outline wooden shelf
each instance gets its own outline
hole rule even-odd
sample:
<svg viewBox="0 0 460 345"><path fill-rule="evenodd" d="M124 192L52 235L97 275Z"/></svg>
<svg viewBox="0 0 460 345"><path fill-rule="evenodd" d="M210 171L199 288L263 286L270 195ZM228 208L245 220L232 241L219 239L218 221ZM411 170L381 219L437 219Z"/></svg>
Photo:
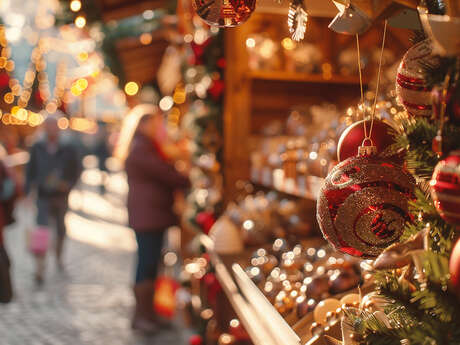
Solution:
<svg viewBox="0 0 460 345"><path fill-rule="evenodd" d="M205 235L200 235L200 240L208 253L211 261L215 269L217 277L223 289L236 313L255 345L300 345L300 339L263 295L261 291L253 284L242 269L238 265L234 265L233 270L237 279L236 281L214 249L214 244L211 238Z"/></svg>
<svg viewBox="0 0 460 345"><path fill-rule="evenodd" d="M297 197L315 201L318 197L318 194L324 180L325 179L315 176L306 176L304 184L302 186L294 180L285 179L281 169L277 169L274 171L259 171L255 169L251 169L251 182L257 185L263 186L263 187L275 190L282 193Z"/></svg>
<svg viewBox="0 0 460 345"><path fill-rule="evenodd" d="M249 79L256 80L274 81L289 82L326 84L359 85L359 76L352 76L332 75L330 79L325 79L322 74L307 74L284 71L249 71L247 75Z"/></svg>

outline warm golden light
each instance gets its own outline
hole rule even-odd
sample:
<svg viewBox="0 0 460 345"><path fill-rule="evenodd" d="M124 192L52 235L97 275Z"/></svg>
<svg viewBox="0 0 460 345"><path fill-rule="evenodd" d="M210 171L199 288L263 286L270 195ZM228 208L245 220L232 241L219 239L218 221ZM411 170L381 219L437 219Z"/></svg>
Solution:
<svg viewBox="0 0 460 345"><path fill-rule="evenodd" d="M76 84L78 88L82 91L84 90L88 87L88 83L87 79L83 78L81 78L77 80Z"/></svg>
<svg viewBox="0 0 460 345"><path fill-rule="evenodd" d="M126 84L124 89L127 95L132 96L137 94L139 90L139 87L137 83L132 81Z"/></svg>
<svg viewBox="0 0 460 345"><path fill-rule="evenodd" d="M6 64L5 68L8 72L12 72L14 70L15 66L15 64L13 60L10 60L6 62Z"/></svg>
<svg viewBox="0 0 460 345"><path fill-rule="evenodd" d="M5 103L10 104L14 102L14 95L10 92L9 92L4 95L4 99Z"/></svg>
<svg viewBox="0 0 460 345"><path fill-rule="evenodd" d="M81 8L82 5L80 1L78 0L72 0L70 3L70 9L74 12L78 12Z"/></svg>
<svg viewBox="0 0 460 345"><path fill-rule="evenodd" d="M67 118L63 117L59 118L57 123L58 127L62 130L66 130L69 126L69 120Z"/></svg>
<svg viewBox="0 0 460 345"><path fill-rule="evenodd" d="M293 50L296 46L296 44L291 38L287 37L283 39L281 45L282 43L283 48L287 50Z"/></svg>
<svg viewBox="0 0 460 345"><path fill-rule="evenodd" d="M35 127L39 125L43 122L43 118L42 115L39 114L34 112L29 111L28 122L28 123L31 127Z"/></svg>
<svg viewBox="0 0 460 345"><path fill-rule="evenodd" d="M25 121L27 120L28 114L26 110L22 108L20 108L17 112L15 117L19 120L21 121Z"/></svg>
<svg viewBox="0 0 460 345"><path fill-rule="evenodd" d="M81 95L81 90L74 84L71 88L71 90L70 90L72 94L72 95L76 96L76 97Z"/></svg>
<svg viewBox="0 0 460 345"><path fill-rule="evenodd" d="M7 59L4 57L0 57L0 68L4 68L6 67Z"/></svg>
<svg viewBox="0 0 460 345"><path fill-rule="evenodd" d="M52 114L56 112L57 108L57 104L53 102L51 102L47 104L45 108L48 113Z"/></svg>
<svg viewBox="0 0 460 345"><path fill-rule="evenodd" d="M3 114L2 121L4 125L9 125L10 123L10 115L8 113L4 113L6 114Z"/></svg>
<svg viewBox="0 0 460 345"><path fill-rule="evenodd" d="M18 84L14 85L11 89L11 90L13 94L13 95L18 96L20 93L22 89L20 85Z"/></svg>
<svg viewBox="0 0 460 345"><path fill-rule="evenodd" d="M86 52L80 52L78 55L78 57L79 61L83 62L87 60L88 58L88 53Z"/></svg>
<svg viewBox="0 0 460 345"><path fill-rule="evenodd" d="M86 23L86 18L82 16L78 16L77 18L76 16L75 23L75 24L77 27L78 28L82 29L81 28L85 27Z"/></svg>
<svg viewBox="0 0 460 345"><path fill-rule="evenodd" d="M11 115L16 116L17 113L20 108L17 106L13 106L11 109Z"/></svg>
<svg viewBox="0 0 460 345"><path fill-rule="evenodd" d="M255 40L252 38L248 38L246 41L246 46L249 48L254 48L256 44Z"/></svg>
<svg viewBox="0 0 460 345"><path fill-rule="evenodd" d="M176 89L173 96L174 103L179 104L183 104L186 100L186 94L185 89L182 85L181 87L176 87Z"/></svg>
<svg viewBox="0 0 460 345"><path fill-rule="evenodd" d="M140 42L144 45L149 45L152 41L152 35L149 33L144 33L140 35Z"/></svg>

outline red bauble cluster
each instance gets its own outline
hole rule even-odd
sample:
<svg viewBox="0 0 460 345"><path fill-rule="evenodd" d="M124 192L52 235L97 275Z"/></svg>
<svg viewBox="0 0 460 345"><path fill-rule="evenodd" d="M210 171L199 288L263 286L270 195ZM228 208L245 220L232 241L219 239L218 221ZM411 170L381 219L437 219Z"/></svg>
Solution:
<svg viewBox="0 0 460 345"><path fill-rule="evenodd" d="M382 160L376 156L356 156L339 163L329 174L320 190L317 207L317 219L324 237L330 242L335 249L350 255L361 257L375 257L391 244L399 239L405 224L410 218L408 211L408 201L413 197L414 179L409 173L399 166Z"/></svg>
<svg viewBox="0 0 460 345"><path fill-rule="evenodd" d="M233 27L238 26L247 21L255 9L256 4L256 0L192 0L192 4L197 14L207 23L212 26L227 27Z"/></svg>
<svg viewBox="0 0 460 345"><path fill-rule="evenodd" d="M339 140L337 149L338 161L342 161L351 157L355 157L358 153L358 149L362 144L365 136L364 129L364 122L366 123L367 133L369 133L371 124L369 120L363 120L353 124L344 130ZM373 145L377 147L377 151L382 152L395 142L392 133L396 130L386 122L381 120L374 120L373 129L372 128L371 138Z"/></svg>
<svg viewBox="0 0 460 345"><path fill-rule="evenodd" d="M431 193L436 208L443 219L447 222L454 225L460 225L460 150L450 153L448 157L438 163L434 171L431 182L430 180Z"/></svg>

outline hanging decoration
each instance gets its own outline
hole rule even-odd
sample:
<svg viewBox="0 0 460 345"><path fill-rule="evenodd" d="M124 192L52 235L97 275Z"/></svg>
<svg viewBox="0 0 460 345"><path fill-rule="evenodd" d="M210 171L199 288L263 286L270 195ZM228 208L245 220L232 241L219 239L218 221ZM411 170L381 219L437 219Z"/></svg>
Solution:
<svg viewBox="0 0 460 345"><path fill-rule="evenodd" d="M376 155L377 149L372 139L372 135L375 123L375 114L379 89L383 56L386 35L387 23L385 21L374 102L368 127L366 121L362 121L364 137L358 150L358 155L347 159L338 164L328 175L320 191L317 206L317 219L324 237L332 244L335 249L354 256L363 257L374 257L381 253L384 249L400 238L404 224L410 220L408 212L408 201L412 198L415 181L409 173L397 165ZM356 34L360 79L361 99L360 108L365 118L364 96L360 60L359 38Z"/></svg>
<svg viewBox="0 0 460 345"><path fill-rule="evenodd" d="M432 113L431 89L426 80L424 71L427 66L435 67L439 61L437 57L433 54L431 41L427 39L416 44L409 49L404 56L399 66L396 81L396 93L399 101L410 115L415 116L431 117Z"/></svg>
<svg viewBox="0 0 460 345"><path fill-rule="evenodd" d="M360 146L365 138L365 130L364 125L370 133L370 120L363 120L357 122L346 128L339 139L337 151L338 161L340 162L344 160L357 155ZM393 135L396 130L386 121L378 120L374 120L372 133L370 138L376 147L378 152L382 152L395 142Z"/></svg>
<svg viewBox="0 0 460 345"><path fill-rule="evenodd" d="M412 197L415 182L410 174L398 166L382 160L375 156L357 156L346 160L338 164L327 177L319 195L317 213L318 222L325 238L333 245L335 249L351 255L362 257L375 257L391 244L400 238L404 224L410 220L408 212L408 202Z"/></svg>
<svg viewBox="0 0 460 345"><path fill-rule="evenodd" d="M419 0L382 0L378 1L366 0L334 0L333 2L336 6L339 12L329 25L329 28L339 33L354 35L366 32L376 20L389 18L405 9L409 8L416 9L418 5Z"/></svg>
<svg viewBox="0 0 460 345"><path fill-rule="evenodd" d="M306 27L308 19L308 15L305 7L304 0L292 0L289 7L288 18L288 22L289 30L292 35L292 39L295 41L300 41L304 39L306 30Z"/></svg>
<svg viewBox="0 0 460 345"><path fill-rule="evenodd" d="M425 7L423 3L418 7L419 17L426 35L432 40L434 53L441 56L454 57L460 55L460 6L457 0L446 0L438 2L427 1L427 6Z"/></svg>
<svg viewBox="0 0 460 345"><path fill-rule="evenodd" d="M440 215L446 222L455 225L460 225L460 215L459 211L460 207L460 151L453 151L445 159L441 160L435 168L432 178L430 182L431 194L434 201L434 204Z"/></svg>
<svg viewBox="0 0 460 345"><path fill-rule="evenodd" d="M247 21L256 8L256 0L192 0L192 5L199 17L200 17L208 24L212 26L225 27L236 27Z"/></svg>

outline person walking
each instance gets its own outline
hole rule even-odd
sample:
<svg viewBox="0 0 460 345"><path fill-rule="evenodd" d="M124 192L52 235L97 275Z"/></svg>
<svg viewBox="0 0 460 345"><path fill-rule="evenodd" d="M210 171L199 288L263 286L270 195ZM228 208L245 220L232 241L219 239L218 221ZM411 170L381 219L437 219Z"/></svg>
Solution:
<svg viewBox="0 0 460 345"><path fill-rule="evenodd" d="M49 116L43 123L44 136L34 143L30 150L30 158L26 168L25 194L29 197L32 192L36 192L37 226L49 227L53 224L56 230L55 243L55 252L57 267L62 271L64 267L62 259L66 232L65 217L68 207L68 197L71 190L79 179L82 168L81 158L76 148L70 142L66 142L61 136L56 117ZM43 284L44 275L44 258L37 257L37 266L35 278L37 284Z"/></svg>
<svg viewBox="0 0 460 345"><path fill-rule="evenodd" d="M177 217L173 210L175 191L189 188L189 178L177 171L162 147L164 143L162 137L164 130L164 118L158 109L152 114L143 115L139 121L131 142L125 165L129 189L127 205L130 226L135 232L138 247L135 283L133 288L136 305L132 321L132 328L138 330L146 332L154 332L162 322L156 317L153 308L154 285L160 260L164 234L166 229L179 223Z"/></svg>
<svg viewBox="0 0 460 345"><path fill-rule="evenodd" d="M5 227L12 224L15 220L13 216L14 207L17 199L20 194L20 187L13 170L9 170L1 160L0 163L0 303L9 303L13 297L13 292L12 281L10 273L10 262L9 257L4 245L4 239L3 232Z"/></svg>
<svg viewBox="0 0 460 345"><path fill-rule="evenodd" d="M93 151L94 155L98 158L98 164L101 180L99 187L100 194L104 195L106 191L106 183L109 171L106 163L107 159L111 156L111 151L109 147L109 137L107 127L107 125L101 121L99 124L99 129L96 135L96 140Z"/></svg>

